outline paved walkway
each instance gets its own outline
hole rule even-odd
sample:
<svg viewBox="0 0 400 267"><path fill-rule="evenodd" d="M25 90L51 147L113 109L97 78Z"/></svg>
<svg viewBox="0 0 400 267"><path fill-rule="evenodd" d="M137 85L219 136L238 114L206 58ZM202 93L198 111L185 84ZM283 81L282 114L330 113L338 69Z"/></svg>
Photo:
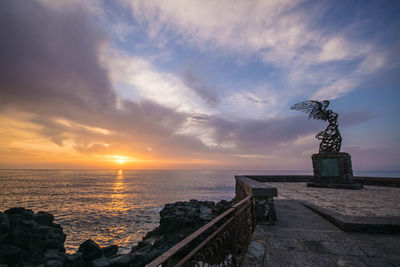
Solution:
<svg viewBox="0 0 400 267"><path fill-rule="evenodd" d="M319 188L307 187L305 183L273 182L267 184L278 189L278 199L287 199L304 200L323 208L337 212L343 215L355 216L378 217L396 217L400 216L400 188L376 186L364 186L364 189L358 190Z"/></svg>
<svg viewBox="0 0 400 267"><path fill-rule="evenodd" d="M339 229L295 200L287 200L277 199L275 203L278 219L277 225L257 225L244 260L242 264L243 267L260 266L322 266L326 267L331 266L400 266L400 235L365 234L344 232Z"/></svg>

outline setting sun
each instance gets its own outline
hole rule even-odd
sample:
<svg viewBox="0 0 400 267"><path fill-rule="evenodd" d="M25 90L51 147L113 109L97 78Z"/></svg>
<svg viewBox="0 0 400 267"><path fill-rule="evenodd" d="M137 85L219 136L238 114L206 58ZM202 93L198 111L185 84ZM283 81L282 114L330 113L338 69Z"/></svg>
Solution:
<svg viewBox="0 0 400 267"><path fill-rule="evenodd" d="M117 156L113 156L114 160L120 164L121 165L127 162L128 160L129 162L129 158L128 157L116 155Z"/></svg>

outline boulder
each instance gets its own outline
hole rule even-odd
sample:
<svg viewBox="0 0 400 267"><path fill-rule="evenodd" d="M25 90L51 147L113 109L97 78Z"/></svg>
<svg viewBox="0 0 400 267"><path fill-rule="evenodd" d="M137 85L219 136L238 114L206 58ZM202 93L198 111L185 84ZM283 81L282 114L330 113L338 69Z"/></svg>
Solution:
<svg viewBox="0 0 400 267"><path fill-rule="evenodd" d="M0 212L0 243L5 241L8 235L9 227L10 226L8 218L6 214L2 212Z"/></svg>
<svg viewBox="0 0 400 267"><path fill-rule="evenodd" d="M64 266L62 262L58 260L54 259L55 260L51 260L45 263L44 266L47 267L62 267Z"/></svg>
<svg viewBox="0 0 400 267"><path fill-rule="evenodd" d="M110 259L110 262L111 266L116 267L128 266L133 263L134 259L134 256L130 254L125 254L118 256L112 259ZM138 265L134 265L132 266L136 266Z"/></svg>
<svg viewBox="0 0 400 267"><path fill-rule="evenodd" d="M9 237L12 244L29 251L34 250L35 246L33 238L33 234L36 230L37 229L37 225L34 221L30 220L26 220L19 218L15 218L11 220L11 225L9 233Z"/></svg>
<svg viewBox="0 0 400 267"><path fill-rule="evenodd" d="M75 254L69 255L65 255L67 256L68 266L71 267L78 267L83 266L83 256L81 252L76 252Z"/></svg>
<svg viewBox="0 0 400 267"><path fill-rule="evenodd" d="M134 257L134 264L131 266L143 266L151 261L188 236L205 224L232 206L232 201L222 201L216 204L210 201L198 201L193 199L187 202L178 202L171 204L166 204L160 214L160 226L151 231L146 234L138 245L132 248L131 253ZM189 250L190 246L185 249Z"/></svg>
<svg viewBox="0 0 400 267"><path fill-rule="evenodd" d="M1 258L3 262L0 262L0 263L4 263L13 266L17 264L21 264L30 260L30 256L28 252L25 250L14 245L10 244L1 244L0 247L0 258Z"/></svg>
<svg viewBox="0 0 400 267"><path fill-rule="evenodd" d="M111 266L110 260L106 258L99 258L97 259L96 259L91 262L91 266L94 267L107 267Z"/></svg>
<svg viewBox="0 0 400 267"><path fill-rule="evenodd" d="M83 256L83 261L86 262L90 262L97 258L101 257L103 253L102 249L100 247L96 242L91 239L89 239L85 241L79 246L78 252L81 252Z"/></svg>
<svg viewBox="0 0 400 267"><path fill-rule="evenodd" d="M60 266L63 266L67 261L68 263L68 258L66 254L62 252L55 250L50 250L45 253L43 257L43 262L45 262L45 266L50 265L47 263L56 261L61 263L62 265Z"/></svg>
<svg viewBox="0 0 400 267"><path fill-rule="evenodd" d="M56 227L49 227L45 235L45 240L44 244L45 248L49 249L53 249L65 252L64 243L66 239L66 236L61 227L56 226Z"/></svg>
<svg viewBox="0 0 400 267"><path fill-rule="evenodd" d="M116 245L111 245L103 248L101 248L102 252L102 255L107 258L110 258L116 256L118 252L118 246Z"/></svg>
<svg viewBox="0 0 400 267"><path fill-rule="evenodd" d="M231 202L223 201L216 204L210 201L203 201L191 200L187 202L178 202L166 205L160 213L160 226L147 233L140 243L131 250L129 254L118 255L118 246L112 245L102 248L90 238L80 245L77 253L71 255L65 254L64 244L66 237L61 226L53 222L55 217L47 212L41 211L36 214L31 210L23 208L12 208L0 213L0 265L17 266L27 266L54 267L61 266L75 267L92 266L96 267L143 266L157 257L202 226L213 219L231 206Z"/></svg>
<svg viewBox="0 0 400 267"><path fill-rule="evenodd" d="M51 214L47 212L41 211L38 212L38 213L33 216L34 221L39 224L42 225L44 225L51 226L53 222L54 218L55 217Z"/></svg>
<svg viewBox="0 0 400 267"><path fill-rule="evenodd" d="M8 218L10 221L16 219L28 220L32 220L34 213L32 210L23 208L24 207L14 207L16 208L11 208L5 211L4 213L7 214Z"/></svg>

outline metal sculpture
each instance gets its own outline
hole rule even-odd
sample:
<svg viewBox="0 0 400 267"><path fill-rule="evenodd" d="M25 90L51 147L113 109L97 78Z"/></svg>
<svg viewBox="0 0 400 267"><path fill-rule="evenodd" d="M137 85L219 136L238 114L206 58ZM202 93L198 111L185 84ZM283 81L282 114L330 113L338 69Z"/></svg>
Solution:
<svg viewBox="0 0 400 267"><path fill-rule="evenodd" d="M316 138L322 141L319 148L319 153L339 153L340 151L342 139L338 127L338 121L337 123L338 114L332 111L326 109L330 102L326 100L321 102L310 100L301 102L294 105L290 108L293 110L301 111L309 114L309 119L311 118L319 120L328 121L329 124L325 130L317 134Z"/></svg>

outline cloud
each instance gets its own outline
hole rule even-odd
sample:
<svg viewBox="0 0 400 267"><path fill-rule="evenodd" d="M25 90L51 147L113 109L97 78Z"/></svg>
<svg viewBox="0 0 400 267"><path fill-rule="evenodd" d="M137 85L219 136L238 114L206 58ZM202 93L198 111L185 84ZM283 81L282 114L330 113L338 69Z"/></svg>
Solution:
<svg viewBox="0 0 400 267"><path fill-rule="evenodd" d="M350 58L348 57L353 55L352 54L349 50L349 46L344 39L345 38L340 37L336 37L334 38L329 40L323 44L321 53L320 53L319 57L319 61L322 62L340 60L346 60Z"/></svg>
<svg viewBox="0 0 400 267"><path fill-rule="evenodd" d="M122 96L133 101L140 99L146 99L176 110L180 112L192 113L193 112L208 113L211 111L203 101L206 97L208 102L217 100L212 98L211 93L207 93L205 88L198 84L196 91L187 86L179 77L174 74L157 70L150 61L143 58L115 50L109 50L102 54L102 60L103 64L110 72L110 76L113 83L118 89L118 84L125 85L118 91Z"/></svg>
<svg viewBox="0 0 400 267"><path fill-rule="evenodd" d="M400 159L400 154L398 149L394 149L379 147L369 147L367 148L355 146L350 146L346 148L346 151L352 155L353 170L362 170L377 171L381 170L384 171L397 170L398 163Z"/></svg>
<svg viewBox="0 0 400 267"><path fill-rule="evenodd" d="M232 121L218 117L211 117L204 126L214 129L213 138L217 143L228 142L235 144L235 150L237 153L256 154L275 154L275 149L279 150L280 144L289 142L296 139L300 135L308 134L314 132L323 127L320 123L311 121L305 121L296 117L288 117L272 118L264 120L243 119L236 121Z"/></svg>
<svg viewBox="0 0 400 267"><path fill-rule="evenodd" d="M3 107L12 104L20 104L33 109L45 109L50 106L55 110L60 110L67 105L70 108L101 110L114 104L115 94L111 87L105 70L100 66L98 58L98 51L107 41L105 34L100 30L87 18L83 12L76 10L63 16L46 8L35 1L24 3L16 1L2 1L0 30L0 34L3 40L0 45L1 58L0 62L1 92L0 102ZM48 103L44 106L36 103Z"/></svg>
<svg viewBox="0 0 400 267"><path fill-rule="evenodd" d="M188 41L202 46L207 45L211 47L228 47L242 53L259 51L264 49L277 47L283 43L285 47L296 46L304 43L304 24L302 18L291 12L301 1L249 1L232 3L231 1L207 1L197 2L175 1L163 2L165 1L124 1L130 4L134 15L140 23L147 23L149 35L157 37L164 32L172 32Z"/></svg>
<svg viewBox="0 0 400 267"><path fill-rule="evenodd" d="M351 126L355 126L363 123L369 121L375 117L370 111L354 111L352 112L346 112L340 115L338 121L339 119L339 124L344 127Z"/></svg>
<svg viewBox="0 0 400 267"><path fill-rule="evenodd" d="M353 90L359 83L359 81L354 79L348 78L343 78L338 80L333 83L318 90L311 98L317 100L332 100L334 99L342 96Z"/></svg>
<svg viewBox="0 0 400 267"><path fill-rule="evenodd" d="M168 3L161 1L125 1L130 3L133 12L140 22L148 22L150 35L158 36L161 31L166 30L174 31L190 41L195 42L212 42L219 46L228 46L237 49L247 49L250 47L254 50L276 45L276 37L272 35L268 35L267 32L271 24L279 18L283 29L287 30L280 33L284 36L289 39L297 34L296 29L298 28L289 19L285 19L291 15L289 13L284 19L280 20L280 15L287 13L301 1L281 1L275 2L257 1L235 2L234 4L230 1L204 1L200 2L170 1ZM230 12L220 12L228 10ZM292 43L296 43L294 39Z"/></svg>
<svg viewBox="0 0 400 267"><path fill-rule="evenodd" d="M346 94L359 84L363 75L376 73L386 65L387 55L371 48L368 55L361 49L359 55L352 52L360 45L344 36L327 35L320 29L310 30L309 20L315 15L311 9L309 19L298 1L254 1L238 2L234 5L229 1L207 1L200 3L184 1L137 1L130 4L139 26L133 30L140 31L144 24L150 37L165 42L164 38L179 37L178 41L203 50L223 51L225 56L244 55L272 65L282 76L281 88L274 88L271 83L221 92L199 73L188 68L180 75L157 68L157 60L136 53L118 50L108 35L93 18L94 14L104 14L101 5L90 7L77 1L61 3L43 0L24 2L3 0L0 4L0 74L0 114L18 122L8 122L3 127L13 133L23 132L17 142L10 143L3 141L4 151L39 151L42 146L50 155L59 148L57 154L68 157L72 150L89 157L120 155L125 154L142 161L188 162L214 164L219 163L235 167L246 164L262 164L267 161L266 166L279 168L296 162L298 156L312 153L312 149L318 149L309 137L326 127L320 122L306 121L304 117L282 116L280 112L295 94L305 94L333 98ZM343 125L355 125L370 119L368 114L361 112L341 117ZM132 29L127 22L118 20L116 25L110 27L127 42ZM345 71L339 71L344 61L354 66L349 75L342 75ZM312 84L314 89L303 92L302 86ZM24 125L23 129L16 129L18 124Z"/></svg>
<svg viewBox="0 0 400 267"><path fill-rule="evenodd" d="M35 1L24 3L13 1L2 1L0 12L0 34L7 37L0 44L0 104L2 113L12 117L14 113L23 113L30 114L25 120L40 126L37 132L53 141L56 145L73 147L80 151L118 151L128 150L136 153L142 149L146 150L149 145L161 148L161 153L185 153L191 148L201 149L201 142L194 137L179 137L174 133L186 119L187 115L148 100L133 101L118 99L109 79L109 74L100 61L99 55L108 41L107 36L89 20L83 10L75 9L58 13Z"/></svg>
<svg viewBox="0 0 400 267"><path fill-rule="evenodd" d="M368 21L360 21L356 17L350 22L345 22L339 31L330 27L324 26L334 3L328 2L308 4L303 1L235 1L203 1L198 3L191 1L166 1L150 0L146 1L124 0L131 8L136 21L146 29L150 39L165 38L179 44L185 43L205 51L209 50L218 51L222 54L238 58L255 57L267 65L273 65L283 76L281 84L292 91L292 96L300 94L322 98L334 99L345 95L354 90L370 75L384 68L386 63L377 44L368 40L358 39L354 37L358 32L360 27L372 27ZM346 64L353 64L353 68L348 71ZM355 5L350 7L357 9Z"/></svg>
<svg viewBox="0 0 400 267"><path fill-rule="evenodd" d="M363 75L367 75L375 72L381 69L385 64L387 60L387 56L386 53L380 52L374 52L376 53L371 53L366 56L363 60L357 67L355 71L356 74Z"/></svg>
<svg viewBox="0 0 400 267"><path fill-rule="evenodd" d="M205 84L205 82L191 71L187 69L183 72L182 77L183 81L186 86L190 88L209 105L214 108L219 102L219 100L214 88L211 88Z"/></svg>
<svg viewBox="0 0 400 267"><path fill-rule="evenodd" d="M230 118L255 119L263 119L275 116L281 107L286 104L288 98L284 99L287 92L273 90L267 86L261 86L263 87L258 87L247 90L228 91L222 99L219 108L222 116Z"/></svg>

